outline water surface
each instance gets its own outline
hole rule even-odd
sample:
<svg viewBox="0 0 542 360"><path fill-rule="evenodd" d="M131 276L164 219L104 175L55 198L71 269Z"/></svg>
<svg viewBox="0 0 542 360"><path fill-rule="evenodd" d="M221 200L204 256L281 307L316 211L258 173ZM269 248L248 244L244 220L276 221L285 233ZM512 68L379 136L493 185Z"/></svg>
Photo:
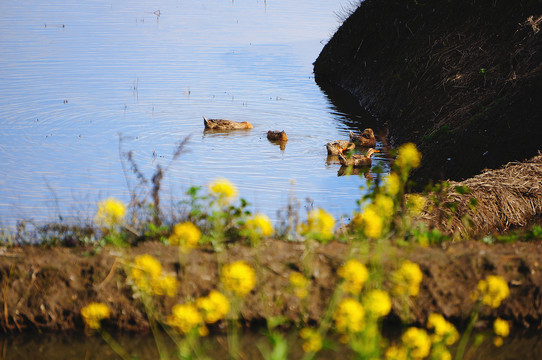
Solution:
<svg viewBox="0 0 542 360"><path fill-rule="evenodd" d="M189 142L180 158L169 169L165 177L162 197L178 200L190 185L204 185L218 177L226 177L238 186L240 194L250 202L254 211L262 211L276 219L276 211L286 206L290 190L304 204L323 207L337 216L351 213L365 181L363 177L338 177L339 164L328 162L324 145L328 141L347 138L348 131L376 125L370 116L337 108L314 82L311 64L339 24L338 14L351 7L350 0L318 1L237 1L215 0L107 1L77 2L57 1L3 1L0 8L0 224L9 225L22 218L40 222L73 217L91 219L97 200L110 196L129 200L127 181L133 185L136 179L131 174L125 179L119 153L119 133L123 151L132 151L139 168L149 179L157 165L168 166L177 143L188 136ZM227 133L203 133L202 116L252 122L253 130ZM283 149L267 140L265 135L268 130L285 130L290 140ZM387 166L383 155L375 162Z"/></svg>

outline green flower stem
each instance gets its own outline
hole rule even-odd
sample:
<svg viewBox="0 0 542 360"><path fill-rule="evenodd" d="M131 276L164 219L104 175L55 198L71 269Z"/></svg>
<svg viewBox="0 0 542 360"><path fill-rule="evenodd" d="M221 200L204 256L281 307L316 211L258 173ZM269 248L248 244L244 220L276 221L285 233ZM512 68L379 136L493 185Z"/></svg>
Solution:
<svg viewBox="0 0 542 360"><path fill-rule="evenodd" d="M106 331L99 327L98 331L104 340L116 354L124 360L131 360L132 358L116 340Z"/></svg>
<svg viewBox="0 0 542 360"><path fill-rule="evenodd" d="M460 341L458 345L457 351L454 360L462 360L464 356L466 348L475 324L478 318L480 305L478 301L470 316L469 322L465 331L462 335Z"/></svg>

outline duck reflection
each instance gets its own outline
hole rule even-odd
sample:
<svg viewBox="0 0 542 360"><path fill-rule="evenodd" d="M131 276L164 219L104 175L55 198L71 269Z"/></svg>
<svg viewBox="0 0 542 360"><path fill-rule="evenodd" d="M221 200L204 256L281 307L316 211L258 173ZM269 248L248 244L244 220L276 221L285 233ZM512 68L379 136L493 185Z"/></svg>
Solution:
<svg viewBox="0 0 542 360"><path fill-rule="evenodd" d="M337 175L338 176L345 176L354 175L361 176L361 175L365 178L369 180L374 180L374 176L372 175L370 171L370 167L355 167L342 165L339 169Z"/></svg>

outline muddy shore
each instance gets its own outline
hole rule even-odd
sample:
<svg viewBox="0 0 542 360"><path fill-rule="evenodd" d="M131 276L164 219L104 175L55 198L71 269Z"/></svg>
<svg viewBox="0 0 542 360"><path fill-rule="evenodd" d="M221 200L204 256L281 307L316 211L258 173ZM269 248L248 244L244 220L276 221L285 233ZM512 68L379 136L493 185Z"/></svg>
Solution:
<svg viewBox="0 0 542 360"><path fill-rule="evenodd" d="M419 1L365 0L353 11L326 45L314 64L315 80L333 98L353 96L357 103L372 113L389 131L389 138L395 145L410 141L415 142L423 154L423 165L415 175L421 183L430 180L462 180L479 173L486 168L494 169L511 161L520 161L535 156L541 148L539 140L542 134L542 26L541 2L536 0L455 2L445 0Z"/></svg>
<svg viewBox="0 0 542 360"><path fill-rule="evenodd" d="M114 263L121 253L115 248L94 249L87 247L54 247L48 248L26 246L0 249L0 277L2 285L0 328L5 332L83 329L83 324L79 312L82 307L92 301L104 301L112 310L112 318L106 321L106 326L127 331L148 331L148 324L141 306L133 297L132 289L125 282L126 277L121 262ZM424 324L429 312L440 312L460 326L466 321L472 306L470 295L479 280L490 274L497 274L505 278L511 290L511 296L497 309L483 311L482 319L487 320L498 316L512 321L519 327L540 327L542 323L542 264L540 260L542 244L538 241L488 245L472 241L450 244L443 248L408 248L389 247L381 257L384 273L390 272L397 263L397 259L405 257L419 264L424 274L419 296L411 302L408 322ZM283 315L294 323L300 316L301 302L288 288L288 277L291 271L300 269L304 248L303 244L268 239L257 254L253 248L235 244L223 255L226 262L243 259L255 265L259 262L258 285L247 298L241 313L247 325L261 323L266 317ZM164 298L159 301L164 313L175 303L206 294L218 285L216 253L203 249L193 251L184 269L179 265L177 252L158 242L145 242L124 252L123 258L127 259L143 253L148 253L158 258L166 270L175 273L181 284L178 295L174 298ZM307 307L310 320L319 320L337 283L336 271L345 259L347 244L334 241L325 245L317 245L314 257L313 273ZM401 311L398 304L394 303L392 313L387 319L392 322L398 321ZM378 263L373 251L367 264Z"/></svg>

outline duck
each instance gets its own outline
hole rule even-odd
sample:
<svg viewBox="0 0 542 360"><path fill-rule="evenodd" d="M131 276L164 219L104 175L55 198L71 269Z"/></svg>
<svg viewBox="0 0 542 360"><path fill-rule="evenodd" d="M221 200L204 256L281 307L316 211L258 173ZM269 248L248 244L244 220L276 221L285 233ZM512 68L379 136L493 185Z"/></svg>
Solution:
<svg viewBox="0 0 542 360"><path fill-rule="evenodd" d="M376 144L376 139L373 130L369 128L368 128L363 131L361 135L357 135L350 131L350 141L353 142L362 147L374 147Z"/></svg>
<svg viewBox="0 0 542 360"><path fill-rule="evenodd" d="M204 121L205 129L225 130L242 129L251 129L253 128L252 124L246 121L242 122L238 122L230 120L224 119L207 119L204 115L203 117Z"/></svg>
<svg viewBox="0 0 542 360"><path fill-rule="evenodd" d="M335 140L337 141L333 141L326 144L326 147L328 155L337 155L340 153L342 153L353 150L355 148L355 144L351 142L344 140Z"/></svg>
<svg viewBox="0 0 542 360"><path fill-rule="evenodd" d="M362 167L367 166L371 166L372 162L371 156L376 152L380 152L374 148L370 148L365 155L358 154L354 154L347 158L341 153L338 154L341 165L345 166Z"/></svg>
<svg viewBox="0 0 542 360"><path fill-rule="evenodd" d="M284 130L282 131L271 131L271 130L267 132L267 139L271 141L284 141L282 142L288 141L288 138Z"/></svg>

